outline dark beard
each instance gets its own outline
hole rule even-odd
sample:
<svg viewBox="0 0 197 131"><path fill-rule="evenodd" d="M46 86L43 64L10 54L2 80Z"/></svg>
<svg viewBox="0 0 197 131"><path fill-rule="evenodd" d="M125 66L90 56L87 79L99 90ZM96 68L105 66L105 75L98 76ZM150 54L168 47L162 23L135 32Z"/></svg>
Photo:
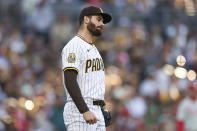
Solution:
<svg viewBox="0 0 197 131"><path fill-rule="evenodd" d="M102 35L100 34L102 34L100 30L96 29L95 23L94 25L90 20L90 22L87 26L88 31L94 36L96 36L97 37Z"/></svg>

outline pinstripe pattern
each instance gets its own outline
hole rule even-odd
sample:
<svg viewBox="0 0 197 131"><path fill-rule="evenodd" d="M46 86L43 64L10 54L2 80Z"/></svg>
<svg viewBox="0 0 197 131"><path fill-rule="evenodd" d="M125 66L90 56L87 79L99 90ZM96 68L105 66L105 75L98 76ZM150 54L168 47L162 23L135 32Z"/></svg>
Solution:
<svg viewBox="0 0 197 131"><path fill-rule="evenodd" d="M103 70L102 69L98 70L99 65L101 68L101 64L103 64L102 59L96 47L91 45L77 36L76 36L70 41L69 41L67 45L63 48L62 53L62 73L63 75L63 70L69 68L67 69L72 68L78 71L77 80L80 89L83 97L90 111L92 111L96 116L99 120L96 124L91 125L86 123L84 119L82 114L80 114L76 106L73 102L72 99L68 93L64 83L64 74L63 77L63 82L67 97L67 102L65 105L63 116L64 118L64 122L68 129L68 131L105 131L105 125L103 116L99 106L94 106L92 102L96 99L97 100L104 100L105 88L105 74ZM69 63L68 59L69 54L73 54L77 57L76 58L75 62ZM87 63L87 60L91 60L93 66L95 63L97 67L93 68L93 67L87 68ZM96 62L96 58L97 60L98 58L97 63ZM87 74L86 71L86 67L87 69ZM96 69L93 71L91 70Z"/></svg>
<svg viewBox="0 0 197 131"><path fill-rule="evenodd" d="M102 59L98 51L95 47L84 41L80 38L76 36L63 48L62 55L62 70L68 67L72 67L79 71L78 72L77 81L81 90L82 96L85 98L90 98L95 99L104 100L105 86L105 76L104 71L101 70L97 71L91 72L91 69L88 70L88 73L85 73L86 61L86 60L90 59L94 59L99 58L101 61ZM67 59L69 54L70 53L75 53L76 57L76 62L74 63L68 63ZM69 100L72 100L68 93L67 95L67 99Z"/></svg>

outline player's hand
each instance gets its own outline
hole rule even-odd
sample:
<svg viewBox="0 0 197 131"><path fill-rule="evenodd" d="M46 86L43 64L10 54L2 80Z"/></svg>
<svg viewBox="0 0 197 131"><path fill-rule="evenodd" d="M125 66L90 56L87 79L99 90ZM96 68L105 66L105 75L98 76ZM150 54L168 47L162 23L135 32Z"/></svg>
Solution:
<svg viewBox="0 0 197 131"><path fill-rule="evenodd" d="M88 112L83 113L83 116L86 122L90 124L95 124L98 120L94 114L90 111L86 111Z"/></svg>

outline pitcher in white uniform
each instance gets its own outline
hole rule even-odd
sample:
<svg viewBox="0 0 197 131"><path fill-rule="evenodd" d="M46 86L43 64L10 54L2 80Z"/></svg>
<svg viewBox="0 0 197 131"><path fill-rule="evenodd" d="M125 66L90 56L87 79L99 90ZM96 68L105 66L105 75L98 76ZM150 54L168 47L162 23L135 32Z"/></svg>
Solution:
<svg viewBox="0 0 197 131"><path fill-rule="evenodd" d="M80 14L79 21L80 27L76 36L73 37L65 46L62 51L62 70L64 87L66 92L67 97L67 101L64 108L64 114L63 112L64 122L68 131L106 131L104 118L101 109L101 107L105 105L104 101L105 87L105 77L104 66L103 61L96 47L94 46L93 41L94 37L101 36L104 25L112 20L111 15L102 12L104 11L100 8L92 6L90 6L83 9Z"/></svg>

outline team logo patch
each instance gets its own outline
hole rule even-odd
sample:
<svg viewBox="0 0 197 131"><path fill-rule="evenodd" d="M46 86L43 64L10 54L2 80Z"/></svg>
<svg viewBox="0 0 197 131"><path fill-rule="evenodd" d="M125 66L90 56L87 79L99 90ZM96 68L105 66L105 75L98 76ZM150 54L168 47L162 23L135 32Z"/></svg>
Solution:
<svg viewBox="0 0 197 131"><path fill-rule="evenodd" d="M75 63L76 59L76 57L74 53L69 53L68 59L68 63Z"/></svg>

